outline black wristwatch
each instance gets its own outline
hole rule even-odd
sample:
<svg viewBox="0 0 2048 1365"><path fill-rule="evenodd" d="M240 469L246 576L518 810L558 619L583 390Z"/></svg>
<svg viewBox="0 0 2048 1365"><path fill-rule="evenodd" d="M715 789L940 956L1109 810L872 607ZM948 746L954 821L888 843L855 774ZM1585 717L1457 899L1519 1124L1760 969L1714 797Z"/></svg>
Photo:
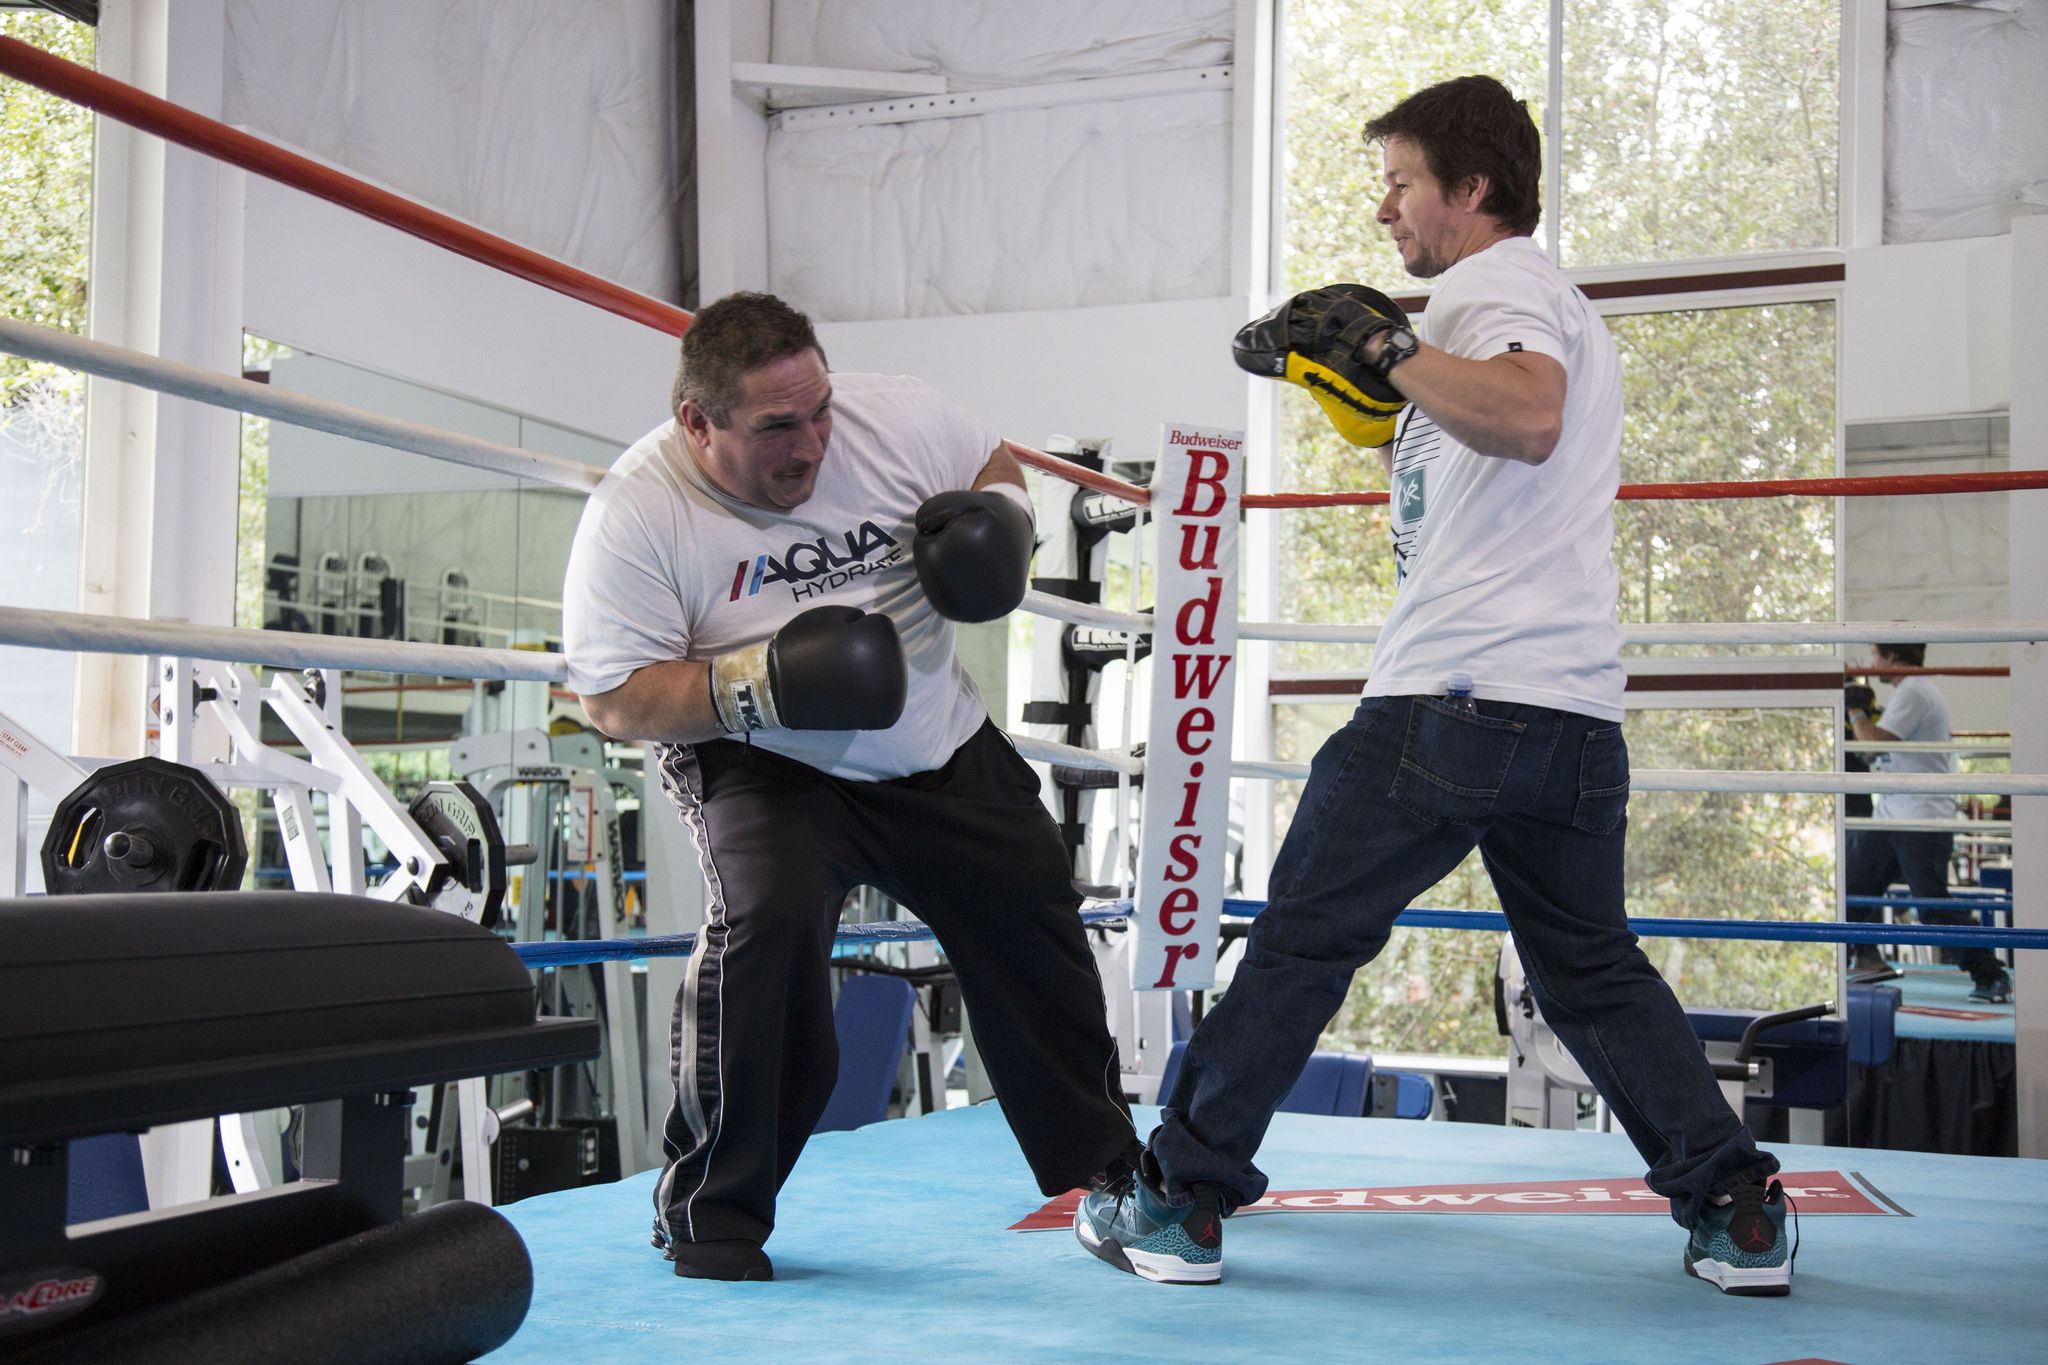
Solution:
<svg viewBox="0 0 2048 1365"><path fill-rule="evenodd" d="M1413 331L1404 326L1396 326L1382 333L1382 346L1374 366L1381 378L1385 379L1395 366L1416 354L1419 343Z"/></svg>

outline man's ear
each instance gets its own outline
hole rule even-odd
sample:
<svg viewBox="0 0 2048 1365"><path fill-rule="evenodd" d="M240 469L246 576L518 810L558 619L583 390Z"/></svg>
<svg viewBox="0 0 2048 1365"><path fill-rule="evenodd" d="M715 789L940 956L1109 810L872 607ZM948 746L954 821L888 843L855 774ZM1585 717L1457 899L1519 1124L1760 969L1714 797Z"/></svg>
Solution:
<svg viewBox="0 0 2048 1365"><path fill-rule="evenodd" d="M679 425L690 435L701 441L707 438L710 423L707 415L694 399L685 399L676 409L676 417Z"/></svg>
<svg viewBox="0 0 2048 1365"><path fill-rule="evenodd" d="M1490 188L1490 178L1482 174L1473 174L1459 184L1454 196L1460 206L1469 212L1478 212L1484 203Z"/></svg>

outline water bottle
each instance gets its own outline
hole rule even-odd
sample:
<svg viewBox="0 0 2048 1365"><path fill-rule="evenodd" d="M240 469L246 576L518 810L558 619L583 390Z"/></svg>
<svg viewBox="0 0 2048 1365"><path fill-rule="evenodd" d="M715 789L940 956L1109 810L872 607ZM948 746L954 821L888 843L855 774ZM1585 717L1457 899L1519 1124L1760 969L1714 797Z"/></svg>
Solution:
<svg viewBox="0 0 2048 1365"><path fill-rule="evenodd" d="M1469 674L1462 672L1453 672L1448 680L1445 700L1452 708L1470 714L1477 714L1476 702L1473 696L1473 680Z"/></svg>

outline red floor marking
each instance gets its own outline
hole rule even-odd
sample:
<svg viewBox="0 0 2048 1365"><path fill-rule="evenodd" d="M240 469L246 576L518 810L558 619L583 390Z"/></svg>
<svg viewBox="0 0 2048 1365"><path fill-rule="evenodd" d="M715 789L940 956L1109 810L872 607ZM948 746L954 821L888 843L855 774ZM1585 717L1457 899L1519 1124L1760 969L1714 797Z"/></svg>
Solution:
<svg viewBox="0 0 2048 1365"><path fill-rule="evenodd" d="M1271 1191L1258 1202L1239 1209L1237 1215L1304 1212L1472 1214L1668 1214L1668 1200L1647 1188L1640 1179L1619 1178L1373 1188ZM1779 1178L1803 1215L1890 1215L1894 1212L1867 1197L1847 1175L1839 1171L1780 1173ZM1082 1194L1078 1189L1056 1197L1009 1228L1018 1232L1070 1227Z"/></svg>
<svg viewBox="0 0 2048 1365"><path fill-rule="evenodd" d="M2001 1011L1989 1011L1913 1005L1898 1006L1898 1013L1928 1016L1967 1021L1975 1021L2013 1018L2012 1014Z"/></svg>

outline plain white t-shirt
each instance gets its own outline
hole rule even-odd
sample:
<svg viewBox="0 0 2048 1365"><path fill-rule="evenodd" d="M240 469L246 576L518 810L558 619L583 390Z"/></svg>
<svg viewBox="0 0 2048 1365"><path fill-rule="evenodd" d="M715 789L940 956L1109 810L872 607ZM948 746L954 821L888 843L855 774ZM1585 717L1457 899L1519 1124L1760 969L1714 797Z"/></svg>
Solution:
<svg viewBox="0 0 2048 1365"><path fill-rule="evenodd" d="M1952 738L1949 707L1939 690L1924 676L1911 676L1900 682L1876 723L1905 742L1947 742ZM1953 819L1957 813L1955 796L1944 794L1882 793L1875 798L1874 813L1877 818L1902 820ZM1953 754L1918 751L1892 751L1872 755L1872 771L1890 773L1952 773L1956 768Z"/></svg>
<svg viewBox="0 0 2048 1365"><path fill-rule="evenodd" d="M1606 328L1587 300L1528 237L1510 237L1458 262L1443 273L1417 329L1427 342L1456 356L1483 361L1516 350L1549 356L1565 367L1567 387L1559 444L1541 466L1478 454L1447 433L1415 405L1405 413L1394 445L1391 513L1398 577L1395 601L1377 641L1364 696L1441 694L1453 672L1469 673L1479 698L1538 705L1616 721L1622 719L1626 675L1619 661L1618 572L1612 560L1612 503L1618 487L1622 407L1620 361Z"/></svg>
<svg viewBox="0 0 2048 1365"><path fill-rule="evenodd" d="M811 499L787 512L757 508L728 497L705 479L673 419L646 435L621 456L588 500L573 543L564 586L564 641L570 687L587 696L611 691L645 665L674 660L702 661L767 638L797 613L820 605L850 605L892 617L905 648L909 691L898 724L881 731L758 730L750 742L842 778L885 780L940 768L987 718L981 698L954 655L955 625L933 609L918 583L910 553L916 508L933 493L970 487L1000 441L993 428L948 402L919 380L906 377L833 373L833 428Z"/></svg>

